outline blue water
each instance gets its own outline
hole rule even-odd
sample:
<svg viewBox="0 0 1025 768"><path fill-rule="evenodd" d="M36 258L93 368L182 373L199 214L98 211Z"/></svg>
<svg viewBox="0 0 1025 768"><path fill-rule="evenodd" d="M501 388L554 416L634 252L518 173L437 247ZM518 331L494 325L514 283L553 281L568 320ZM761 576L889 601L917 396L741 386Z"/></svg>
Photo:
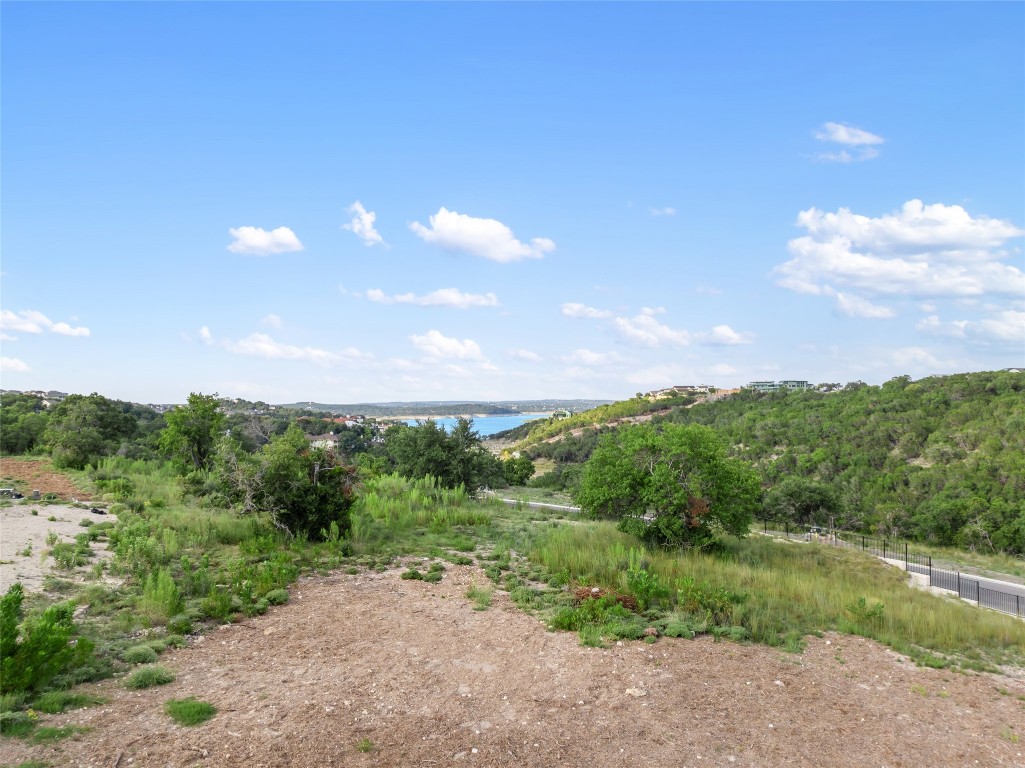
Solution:
<svg viewBox="0 0 1025 768"><path fill-rule="evenodd" d="M548 414L517 414L513 415L502 415L473 417L473 429L484 437L519 426L529 421L547 418ZM447 431L451 431L459 419L455 417L438 417L433 420ZM406 419L406 423L412 426L416 424L416 420Z"/></svg>

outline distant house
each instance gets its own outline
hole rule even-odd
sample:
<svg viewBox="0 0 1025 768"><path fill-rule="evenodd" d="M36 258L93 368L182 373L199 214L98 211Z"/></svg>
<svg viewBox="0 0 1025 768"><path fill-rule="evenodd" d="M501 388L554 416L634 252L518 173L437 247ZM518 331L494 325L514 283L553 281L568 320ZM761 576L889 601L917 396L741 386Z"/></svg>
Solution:
<svg viewBox="0 0 1025 768"><path fill-rule="evenodd" d="M719 389L707 396L707 401L712 402L727 398L741 392L741 388L731 388L727 389Z"/></svg>
<svg viewBox="0 0 1025 768"><path fill-rule="evenodd" d="M644 396L650 400L656 400L667 399L692 394L706 394L716 389L709 385L677 385L666 388L649 392Z"/></svg>
<svg viewBox="0 0 1025 768"><path fill-rule="evenodd" d="M333 449L337 448L339 441L338 436L333 434L325 434L321 435L304 435L313 448Z"/></svg>
<svg viewBox="0 0 1025 768"><path fill-rule="evenodd" d="M808 381L800 380L783 380L778 382L774 381L752 381L746 387L761 392L775 392L782 391L786 392L801 391L814 388Z"/></svg>

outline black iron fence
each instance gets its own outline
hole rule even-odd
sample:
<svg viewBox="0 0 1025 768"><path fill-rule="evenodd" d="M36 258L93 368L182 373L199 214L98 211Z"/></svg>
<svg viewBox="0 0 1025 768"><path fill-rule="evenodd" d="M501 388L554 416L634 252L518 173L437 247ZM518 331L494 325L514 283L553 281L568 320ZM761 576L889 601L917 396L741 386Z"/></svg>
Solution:
<svg viewBox="0 0 1025 768"><path fill-rule="evenodd" d="M911 551L907 542L895 542L883 538L832 530L823 527L799 526L791 523L765 519L761 521L764 533L797 541L814 542L857 549L891 561L898 561L907 571L928 577L930 586L954 592L961 598L977 603L981 607L985 607L1025 619L1025 587L1018 591L1003 590L994 584L985 587L978 578L957 572L934 567L931 556Z"/></svg>

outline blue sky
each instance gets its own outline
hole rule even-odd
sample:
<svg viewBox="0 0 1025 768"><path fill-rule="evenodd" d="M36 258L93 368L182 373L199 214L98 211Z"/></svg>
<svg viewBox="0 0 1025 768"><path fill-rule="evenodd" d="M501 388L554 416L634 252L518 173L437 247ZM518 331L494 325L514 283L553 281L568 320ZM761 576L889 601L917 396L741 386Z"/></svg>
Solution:
<svg viewBox="0 0 1025 768"><path fill-rule="evenodd" d="M545 4L6 3L2 10L2 231L2 387L58 389L149 402L176 402L195 390L276 402L624 397L671 384L739 385L755 379L867 380L1025 365L1025 3Z"/></svg>

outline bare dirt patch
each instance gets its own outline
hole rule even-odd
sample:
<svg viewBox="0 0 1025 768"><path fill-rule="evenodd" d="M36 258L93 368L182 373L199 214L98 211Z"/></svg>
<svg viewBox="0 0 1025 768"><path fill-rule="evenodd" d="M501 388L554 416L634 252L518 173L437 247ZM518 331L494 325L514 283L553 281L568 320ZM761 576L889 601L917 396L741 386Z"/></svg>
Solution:
<svg viewBox="0 0 1025 768"><path fill-rule="evenodd" d="M55 470L49 460L1 457L0 462L0 478L11 478L18 482L19 490L27 496L34 490L39 490L41 494L53 493L62 499L69 499L87 500L91 497L89 493L75 484L69 476Z"/></svg>
<svg viewBox="0 0 1025 768"><path fill-rule="evenodd" d="M43 556L48 548L46 537L51 531L57 534L59 541L73 542L77 535L87 530L79 522L88 519L95 524L105 520L117 520L113 515L95 515L90 510L64 504L43 504L20 499L8 507L0 508L0 593L4 593L16 581L21 581L26 591L42 591L45 576L53 572L53 560ZM98 558L110 557L105 542L93 542L91 547ZM81 578L89 566L71 571L59 571L63 578Z"/></svg>
<svg viewBox="0 0 1025 768"><path fill-rule="evenodd" d="M56 766L439 766L835 766L1022 766L1025 745L1012 741L1023 732L1025 681L918 668L870 640L836 635L811 639L802 655L708 639L628 642L604 649L580 647L576 634L551 633L498 592L490 610L477 612L464 595L468 586L485 580L473 567L450 567L440 585L400 580L397 571L304 579L293 588L291 602L262 617L217 630L188 648L166 653L161 661L177 671L176 683L135 693L112 681L88 687L111 699L108 705L47 718L47 724L80 724L95 730L46 748L5 739L6 761L45 760ZM161 709L168 699L191 696L213 703L220 711L209 723L193 728L176 727Z"/></svg>

